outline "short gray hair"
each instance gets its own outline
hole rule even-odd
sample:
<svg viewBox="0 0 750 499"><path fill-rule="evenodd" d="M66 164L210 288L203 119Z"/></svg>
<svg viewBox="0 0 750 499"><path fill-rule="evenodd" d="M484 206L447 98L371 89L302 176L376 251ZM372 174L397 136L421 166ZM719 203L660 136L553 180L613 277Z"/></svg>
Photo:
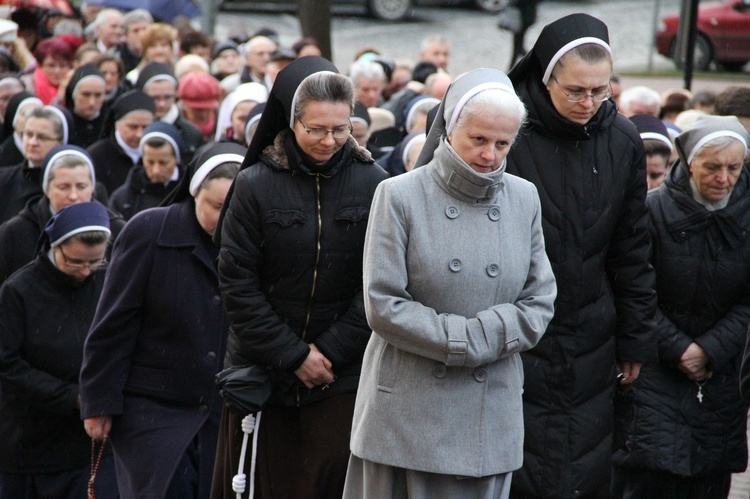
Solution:
<svg viewBox="0 0 750 499"><path fill-rule="evenodd" d="M112 8L107 8L100 11L97 15L93 23L96 26L104 22L108 16L113 15L118 15L121 17L123 16L122 12L116 9Z"/></svg>
<svg viewBox="0 0 750 499"><path fill-rule="evenodd" d="M51 164L47 166L48 173L47 176L47 183L51 182L55 177L55 173L58 168L65 168L72 169L81 166L86 167L89 174L89 178L93 181L89 167L83 159L78 154L66 154L61 156L60 156Z"/></svg>
<svg viewBox="0 0 750 499"><path fill-rule="evenodd" d="M304 79L297 92L297 96L294 111L294 118L297 119L304 113L304 109L307 104L312 101L323 102L340 102L345 103L350 107L350 113L354 106L354 90L352 82L345 76L337 73L323 72L312 74Z"/></svg>
<svg viewBox="0 0 750 499"><path fill-rule="evenodd" d="M383 84L385 81L385 72L383 68L380 64L370 61L358 61L353 63L349 72L351 80L356 87L360 79L371 80L377 79Z"/></svg>
<svg viewBox="0 0 750 499"><path fill-rule="evenodd" d="M57 135L57 141L64 141L65 131L64 133L65 128L61 118L56 111L42 107L32 109L31 114L28 114L27 118L45 119L51 122Z"/></svg>
<svg viewBox="0 0 750 499"><path fill-rule="evenodd" d="M153 17L150 12L144 9L135 9L128 12L123 16L123 29L127 32L130 25L137 23L145 22L150 24L154 22Z"/></svg>
<svg viewBox="0 0 750 499"><path fill-rule="evenodd" d="M623 90L620 96L619 102L620 110L626 113L630 110L632 103L637 102L649 107L655 107L656 116L658 115L661 108L661 97L657 91L647 86L639 85Z"/></svg>
<svg viewBox="0 0 750 499"><path fill-rule="evenodd" d="M479 93L470 99L462 109L455 124L454 131L465 125L468 120L477 116L483 112L489 112L493 115L510 115L517 119L518 123L516 133L516 135L525 122L527 114L524 104L516 94L511 92L498 89L489 89Z"/></svg>

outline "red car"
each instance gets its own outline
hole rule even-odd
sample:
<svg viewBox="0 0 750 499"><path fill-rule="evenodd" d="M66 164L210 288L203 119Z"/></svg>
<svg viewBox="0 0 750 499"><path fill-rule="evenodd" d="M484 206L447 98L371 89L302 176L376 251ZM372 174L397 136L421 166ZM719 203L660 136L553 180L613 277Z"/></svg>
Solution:
<svg viewBox="0 0 750 499"><path fill-rule="evenodd" d="M720 2L714 2L699 6L694 65L696 70L708 70L714 62L720 64L729 71L740 71L750 59L750 0L727 0ZM663 17L661 26L656 35L656 46L659 53L670 58L675 59L679 14Z"/></svg>

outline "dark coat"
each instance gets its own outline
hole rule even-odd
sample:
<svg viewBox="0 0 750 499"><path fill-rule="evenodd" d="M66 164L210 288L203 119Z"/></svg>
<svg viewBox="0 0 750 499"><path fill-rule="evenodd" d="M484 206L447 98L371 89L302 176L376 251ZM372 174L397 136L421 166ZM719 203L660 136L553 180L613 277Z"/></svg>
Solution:
<svg viewBox="0 0 750 499"><path fill-rule="evenodd" d="M541 200L546 249L556 277L558 288L555 316L536 348L522 354L526 376L524 392L525 442L524 467L512 477L515 491L533 495L563 497L600 494L609 489L616 361L647 362L657 357L652 318L655 312L654 275L649 262L650 240L647 226L645 158L642 143L634 126L617 112L613 104L607 100L585 127L560 117L541 83L525 80L514 83L530 114L509 155L507 171L535 183Z"/></svg>
<svg viewBox="0 0 750 499"><path fill-rule="evenodd" d="M0 283L4 282L11 274L33 260L38 249L39 239L47 223L51 217L51 213L48 199L44 196L36 200L30 202L19 214L0 225ZM107 251L108 258L111 253L112 243L114 242L125 224L125 220L120 214L108 209L111 230L110 245Z"/></svg>
<svg viewBox="0 0 750 499"><path fill-rule="evenodd" d="M29 168L26 160L12 167L0 169L0 213L0 225L15 216L33 199L43 195L42 187L41 187L43 172L41 168Z"/></svg>
<svg viewBox="0 0 750 499"><path fill-rule="evenodd" d="M352 139L327 165L329 169L321 173L314 173L302 162L291 134L281 133L273 145L266 148L260 162L241 171L235 181L233 194L223 224L220 260L221 288L232 324L227 351L227 365L260 364L271 368L276 390L270 403L293 406L308 403L335 394L356 392L363 354L371 332L365 317L362 286L362 252L370 205L376 186L387 176ZM332 363L337 379L326 391L318 387L308 391L294 373L310 352L308 343L314 343Z"/></svg>
<svg viewBox="0 0 750 499"><path fill-rule="evenodd" d="M71 131L71 136L68 143L74 145L84 148L88 147L98 140L104 123L104 112L102 112L95 118L91 120L86 119L76 114L71 111L73 119L73 127Z"/></svg>
<svg viewBox="0 0 750 499"><path fill-rule="evenodd" d="M154 183L149 180L142 165L138 164L131 169L124 184L115 190L112 194L109 201L111 207L121 214L127 221L137 213L146 209L157 207L161 204L164 199L178 184L177 180L168 182L167 185L160 183Z"/></svg>
<svg viewBox="0 0 750 499"><path fill-rule="evenodd" d="M4 140L0 145L0 167L8 167L16 165L24 161L23 153L17 146L13 136L11 135Z"/></svg>
<svg viewBox="0 0 750 499"><path fill-rule="evenodd" d="M82 418L113 414L113 426L109 437L118 463L118 480L122 497L162 497L186 448L197 435L200 441L199 471L200 497L206 497L209 490L214 459L221 403L213 376L221 370L228 326L218 289L218 277L215 265L216 249L195 218L194 201L190 198L177 204L140 213L127 223L115 245L102 296L85 348L81 376Z"/></svg>
<svg viewBox="0 0 750 499"><path fill-rule="evenodd" d="M119 145L114 136L101 139L89 146L87 150L91 157L94 165L97 184L105 187L108 194L112 193L119 187L124 184L129 171L134 165L132 160Z"/></svg>
<svg viewBox="0 0 750 499"><path fill-rule="evenodd" d="M2 389L0 410L0 471L8 473L56 473L86 465L90 458L90 441L83 428L76 402L78 394L78 374L82 363L83 344L94 314L104 279L104 271L95 272L81 285L55 267L45 253L17 273L0 288L0 385Z"/></svg>
<svg viewBox="0 0 750 499"><path fill-rule="evenodd" d="M750 314L750 176L744 168L725 208L711 213L693 199L686 168L677 162L671 169L662 187L649 193L647 201L650 212L651 230L654 246L652 262L656 271L659 302L657 321L659 361L645 365L628 398L617 413L622 416L617 427L621 432L615 457L617 463L687 476L744 471L747 465L746 423L748 405L741 400L737 382ZM710 358L708 369L714 374L701 388L703 401L698 400L698 385L678 369L681 356L692 342L699 344Z"/></svg>
<svg viewBox="0 0 750 499"><path fill-rule="evenodd" d="M181 163L185 165L189 164L195 154L196 150L205 143L204 139L199 129L189 122L180 114L172 124L177 128L185 145L185 148Z"/></svg>

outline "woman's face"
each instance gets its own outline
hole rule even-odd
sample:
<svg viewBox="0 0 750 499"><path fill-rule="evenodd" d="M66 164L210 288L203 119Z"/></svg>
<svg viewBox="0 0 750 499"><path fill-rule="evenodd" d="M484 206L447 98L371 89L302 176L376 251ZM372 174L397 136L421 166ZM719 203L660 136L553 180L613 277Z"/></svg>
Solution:
<svg viewBox="0 0 750 499"><path fill-rule="evenodd" d="M100 113L104 102L105 84L100 78L91 78L80 82L73 98L74 102L74 113L85 119L92 119Z"/></svg>
<svg viewBox="0 0 750 499"><path fill-rule="evenodd" d="M107 243L103 243L91 246L85 244L73 238L66 241L53 249L53 253L56 265L59 270L80 282L84 281L88 277L98 268L99 268L104 260L105 254L107 247ZM90 269L93 265L94 269Z"/></svg>
<svg viewBox="0 0 750 499"><path fill-rule="evenodd" d="M217 225L221 210L232 182L232 180L224 178L219 178L209 181L206 187L199 190L195 197L195 211L198 222L207 234L213 236Z"/></svg>
<svg viewBox="0 0 750 499"><path fill-rule="evenodd" d="M55 167L51 173L52 178L49 182L47 190L47 197L54 214L68 206L84 202L88 202L92 200L94 188L89 169L86 165L81 164L74 167Z"/></svg>
<svg viewBox="0 0 750 499"><path fill-rule="evenodd" d="M344 102L320 101L311 101L305 105L303 113L296 121L293 128L294 135L297 143L304 153L318 163L323 163L329 160L343 147L349 136L336 140L331 133L327 133L324 138L318 139L308 134L306 130L323 129L329 131L340 129L349 129L350 106Z"/></svg>
<svg viewBox="0 0 750 499"><path fill-rule="evenodd" d="M51 85L56 87L59 86L66 74L71 68L71 63L63 59L57 59L47 55L43 61L41 68L42 72Z"/></svg>
<svg viewBox="0 0 750 499"><path fill-rule="evenodd" d="M693 159L690 165L690 174L700 193L704 198L713 203L720 201L730 194L740 175L743 165L745 150L744 146L739 140L734 140L727 147L710 146L704 147Z"/></svg>
<svg viewBox="0 0 750 499"><path fill-rule="evenodd" d="M244 133L247 116L258 103L254 101L241 101L234 109L231 116L231 124L233 131L233 136L236 140L240 141L244 140Z"/></svg>
<svg viewBox="0 0 750 499"><path fill-rule="evenodd" d="M105 89L106 93L111 93L119 83L120 77L119 71L119 67L117 63L112 61L105 61L100 64L99 69L103 76L105 81Z"/></svg>
<svg viewBox="0 0 750 499"><path fill-rule="evenodd" d="M150 62L156 62L164 64L171 64L173 55L173 47L171 43L166 40L156 40L153 44L146 48L143 57Z"/></svg>
<svg viewBox="0 0 750 499"><path fill-rule="evenodd" d="M505 115L496 115L490 111L484 110L466 120L448 136L448 141L459 156L475 171L479 173L489 173L498 169L507 155L518 131L519 122L517 118Z"/></svg>
<svg viewBox="0 0 750 499"><path fill-rule="evenodd" d="M229 49L221 52L217 58L215 59L216 69L218 73L235 73L240 70L242 62L239 53L234 50Z"/></svg>
<svg viewBox="0 0 750 499"><path fill-rule="evenodd" d="M161 147L155 147L145 144L143 150L143 165L147 176L152 183L166 183L173 175L177 164L177 160L171 145L165 142Z"/></svg>
<svg viewBox="0 0 750 499"><path fill-rule="evenodd" d="M33 167L37 167L41 166L47 154L56 146L62 144L61 139L53 123L49 120L44 118L30 117L26 122L23 136L24 156Z"/></svg>
<svg viewBox="0 0 750 499"><path fill-rule="evenodd" d="M124 142L131 148L138 148L141 139L146 128L153 123L154 117L151 112L144 110L137 110L129 113L116 122L115 127L120 134Z"/></svg>
<svg viewBox="0 0 750 499"><path fill-rule="evenodd" d="M606 60L593 64L586 62L576 56L572 55L563 57L548 83L547 88L552 102L558 113L569 120L582 125L587 124L596 113L602 105L602 101L593 100L591 94L609 91L612 67L610 62ZM584 92L588 94L584 101L578 102L570 102L568 95L574 92Z"/></svg>

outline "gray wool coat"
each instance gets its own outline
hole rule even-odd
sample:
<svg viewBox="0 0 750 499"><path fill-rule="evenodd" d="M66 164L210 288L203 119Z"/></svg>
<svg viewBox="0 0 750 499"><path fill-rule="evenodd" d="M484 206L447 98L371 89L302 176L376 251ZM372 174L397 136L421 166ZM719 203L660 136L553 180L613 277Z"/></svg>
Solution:
<svg viewBox="0 0 750 499"><path fill-rule="evenodd" d="M375 193L365 243L364 270L366 316L374 332L366 349L353 421L351 449L356 457L388 465L427 472L477 477L506 473L522 465L524 429L522 411L523 367L518 353L531 348L539 341L553 315L556 284L544 247L539 199L534 185L501 170L483 176L470 169L443 139L431 162L413 172L382 182Z"/></svg>

